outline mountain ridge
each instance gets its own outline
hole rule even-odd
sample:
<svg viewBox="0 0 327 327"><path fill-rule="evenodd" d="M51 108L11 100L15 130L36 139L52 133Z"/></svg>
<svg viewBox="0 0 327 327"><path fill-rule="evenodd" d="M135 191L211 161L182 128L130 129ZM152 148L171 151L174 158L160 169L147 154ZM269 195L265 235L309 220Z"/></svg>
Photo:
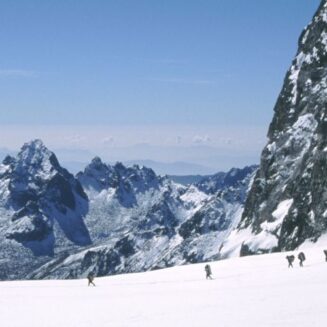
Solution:
<svg viewBox="0 0 327 327"><path fill-rule="evenodd" d="M245 174L238 177L239 184L228 183L217 185L215 190L200 190L196 185L184 186L173 182L167 177L157 176L152 169L135 165L129 168L118 162L113 165L105 164L99 157L95 157L85 169L74 177L65 169L61 167L53 152L48 150L40 140L35 140L24 145L16 158L7 156L0 167L0 209L3 213L0 231L0 243L5 249L0 256L0 262L6 262L6 279L15 276L33 278L70 278L84 275L93 270L99 275L112 274L135 271L141 271L216 258L220 244L238 220L243 206L246 190L256 168L244 170ZM34 261L33 268L28 264L19 274L12 271L18 259L23 265ZM15 256L11 261L10 254L15 248ZM211 178L205 178L204 182L209 183ZM67 230L71 224L76 227ZM42 222L47 228L42 229Z"/></svg>
<svg viewBox="0 0 327 327"><path fill-rule="evenodd" d="M303 31L298 42L298 51L286 75L282 89L274 109L275 113L268 132L268 143L262 151L261 163L248 196L240 224L235 232L225 244L222 252L222 256L228 256L233 252L243 255L258 253L293 250L309 239L313 242L317 241L327 230L327 213L326 208L327 195L325 191L327 183L325 175L327 168L327 119L326 115L327 73L327 1L323 0L311 22Z"/></svg>

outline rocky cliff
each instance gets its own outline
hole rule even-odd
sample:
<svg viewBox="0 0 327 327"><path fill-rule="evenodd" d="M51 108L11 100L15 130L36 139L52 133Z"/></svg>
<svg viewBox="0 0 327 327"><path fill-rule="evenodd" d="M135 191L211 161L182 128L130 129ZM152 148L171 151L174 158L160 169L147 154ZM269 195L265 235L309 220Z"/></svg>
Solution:
<svg viewBox="0 0 327 327"><path fill-rule="evenodd" d="M307 240L316 241L327 230L327 111L327 1L323 0L320 5L310 24L303 30L298 43L298 51L286 75L282 89L274 109L274 116L268 131L269 141L262 153L260 166L247 199L241 221L237 229L225 244L221 256L228 256L232 254L250 254L294 249Z"/></svg>

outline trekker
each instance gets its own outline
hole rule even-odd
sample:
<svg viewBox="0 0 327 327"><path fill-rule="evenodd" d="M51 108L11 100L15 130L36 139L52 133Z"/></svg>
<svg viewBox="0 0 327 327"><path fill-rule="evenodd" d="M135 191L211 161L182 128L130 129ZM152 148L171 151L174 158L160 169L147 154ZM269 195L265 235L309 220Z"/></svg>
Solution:
<svg viewBox="0 0 327 327"><path fill-rule="evenodd" d="M325 255L325 259L327 263L327 250L323 250L323 251Z"/></svg>
<svg viewBox="0 0 327 327"><path fill-rule="evenodd" d="M91 271L87 276L88 281L88 285L89 287L92 283L93 286L96 286L93 281L94 279L94 275Z"/></svg>
<svg viewBox="0 0 327 327"><path fill-rule="evenodd" d="M295 259L294 255L289 255L291 256L286 256L286 260L287 259L289 266L288 264L288 268L292 267L293 268L292 262L293 263Z"/></svg>
<svg viewBox="0 0 327 327"><path fill-rule="evenodd" d="M212 275L211 277L212 273L211 268L209 264L207 264L205 265L206 279L212 279Z"/></svg>
<svg viewBox="0 0 327 327"><path fill-rule="evenodd" d="M299 261L300 267L303 267L303 260L304 262L306 258L305 257L304 253L302 252L301 251L298 255L298 258L300 262Z"/></svg>

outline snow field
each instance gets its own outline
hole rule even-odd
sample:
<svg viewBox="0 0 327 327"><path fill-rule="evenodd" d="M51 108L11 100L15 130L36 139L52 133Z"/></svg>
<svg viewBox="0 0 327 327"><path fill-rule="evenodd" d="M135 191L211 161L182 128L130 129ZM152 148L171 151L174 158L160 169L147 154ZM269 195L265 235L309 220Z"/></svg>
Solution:
<svg viewBox="0 0 327 327"><path fill-rule="evenodd" d="M315 247L304 251L307 259L304 263L304 267L300 268L296 259L293 269L287 268L286 253L282 253L231 259L211 263L214 280L205 280L204 264L199 264L184 266L144 273L120 275L95 279L96 287L87 287L87 280L55 280L0 282L0 314L2 327L109 327L188 326L200 327L208 325L227 327L280 326L284 327L301 326L325 326L327 318L326 302L327 286L326 279L327 267L321 247Z"/></svg>

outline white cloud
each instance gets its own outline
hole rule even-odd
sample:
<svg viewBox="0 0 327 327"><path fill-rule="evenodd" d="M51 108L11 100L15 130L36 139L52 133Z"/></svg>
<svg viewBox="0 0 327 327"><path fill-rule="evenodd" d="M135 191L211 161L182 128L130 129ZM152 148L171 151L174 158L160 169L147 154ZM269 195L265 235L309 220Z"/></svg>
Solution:
<svg viewBox="0 0 327 327"><path fill-rule="evenodd" d="M192 140L194 144L207 144L211 142L211 138L207 135L202 135L204 136L199 135L195 135Z"/></svg>
<svg viewBox="0 0 327 327"><path fill-rule="evenodd" d="M225 137L226 138L222 137L224 138L219 138L219 144L224 145L231 145L236 143L235 140L231 139L233 138Z"/></svg>
<svg viewBox="0 0 327 327"><path fill-rule="evenodd" d="M71 145L75 146L79 146L83 145L83 144L86 140L87 139L83 136L79 134L74 134L74 135L66 137L66 139L69 143Z"/></svg>
<svg viewBox="0 0 327 327"><path fill-rule="evenodd" d="M209 167L214 167L218 170L227 169L233 166L241 167L247 164L258 162L262 147L266 140L265 135L265 128L255 128L244 126L192 126L174 125L164 126L160 125L148 126L99 126L47 125L41 126L1 125L0 132L0 146L16 151L27 141L40 137L51 150L66 149L69 154L70 161L77 161L86 162L93 156L98 155L108 162L146 159L163 162L174 162L178 161L194 163ZM69 155L60 153L60 159L69 157Z"/></svg>
<svg viewBox="0 0 327 327"><path fill-rule="evenodd" d="M102 141L103 145L108 146L112 145L115 141L115 138L112 136L107 136L109 137L105 137Z"/></svg>

